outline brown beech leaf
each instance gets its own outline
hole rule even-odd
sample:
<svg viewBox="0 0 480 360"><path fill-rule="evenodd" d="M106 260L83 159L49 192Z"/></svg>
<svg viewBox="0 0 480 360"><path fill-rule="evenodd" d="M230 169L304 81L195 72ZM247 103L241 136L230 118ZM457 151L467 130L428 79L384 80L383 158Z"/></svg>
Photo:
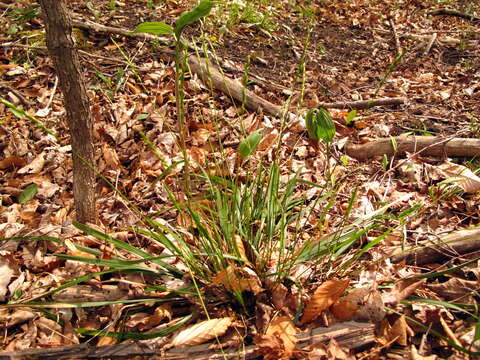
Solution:
<svg viewBox="0 0 480 360"><path fill-rule="evenodd" d="M230 291L239 293L245 291L251 291L256 295L262 291L261 283L257 275L251 270L247 267L241 268L231 265L230 264L227 268L220 272L212 279L212 283L216 285L223 285L226 289Z"/></svg>
<svg viewBox="0 0 480 360"><path fill-rule="evenodd" d="M258 151L262 151L270 149L277 138L278 134L276 133L271 133L267 135L262 139L257 148Z"/></svg>
<svg viewBox="0 0 480 360"><path fill-rule="evenodd" d="M110 168L114 170L118 170L121 167L119 158L117 153L115 149L106 144L104 144L102 148L103 157L104 157L106 163Z"/></svg>
<svg viewBox="0 0 480 360"><path fill-rule="evenodd" d="M333 303L331 310L333 314L338 320L343 321L351 320L355 313L359 310L359 306L353 301L347 297L343 297L338 300L334 305Z"/></svg>
<svg viewBox="0 0 480 360"><path fill-rule="evenodd" d="M467 193L475 193L480 191L480 178L476 175L469 169L467 167L449 162L445 162L437 167L437 168L444 173L446 178L450 178L454 179L453 181Z"/></svg>
<svg viewBox="0 0 480 360"><path fill-rule="evenodd" d="M396 343L397 343L402 346L407 346L407 324L404 316L400 316L391 326L390 332L389 335L391 340L395 339Z"/></svg>
<svg viewBox="0 0 480 360"><path fill-rule="evenodd" d="M284 353L282 357L289 360L296 347L296 342L297 340L295 336L298 332L297 328L294 325L290 318L286 316L280 316L271 321L266 331L266 336L274 336L278 337L281 341L283 345Z"/></svg>
<svg viewBox="0 0 480 360"><path fill-rule="evenodd" d="M247 264L249 263L248 258L247 258L245 249L242 238L237 234L233 235L233 240L237 250L241 259L245 261L246 265Z"/></svg>
<svg viewBox="0 0 480 360"><path fill-rule="evenodd" d="M20 169L18 171L19 174L37 174L41 172L45 164L45 159L46 155L44 151L34 158L31 162Z"/></svg>
<svg viewBox="0 0 480 360"><path fill-rule="evenodd" d="M281 359L284 352L283 345L281 339L276 336L272 335L255 335L254 341L257 346L255 353L259 355L263 355L263 360L276 360Z"/></svg>
<svg viewBox="0 0 480 360"><path fill-rule="evenodd" d="M403 315L391 320L386 318L382 321L377 339L381 344L385 346L395 342L402 346L407 346L407 340L411 330L408 326L406 322L405 317Z"/></svg>
<svg viewBox="0 0 480 360"><path fill-rule="evenodd" d="M300 324L304 324L313 320L323 311L327 309L339 299L348 286L350 280L329 280L320 285L311 297L305 308Z"/></svg>
<svg viewBox="0 0 480 360"><path fill-rule="evenodd" d="M24 166L26 162L25 161L23 158L14 156L10 156L0 160L0 169L6 169L13 166L20 167Z"/></svg>
<svg viewBox="0 0 480 360"><path fill-rule="evenodd" d="M183 330L176 335L173 339L171 343L172 345L177 347L184 346L191 346L201 344L214 338L223 335L231 324L234 318L228 317L222 318L214 319L203 321Z"/></svg>

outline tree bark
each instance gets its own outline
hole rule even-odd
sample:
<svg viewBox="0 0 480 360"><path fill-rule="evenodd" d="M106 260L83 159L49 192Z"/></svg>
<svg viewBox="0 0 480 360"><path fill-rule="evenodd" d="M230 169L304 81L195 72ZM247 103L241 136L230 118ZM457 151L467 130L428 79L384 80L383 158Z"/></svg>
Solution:
<svg viewBox="0 0 480 360"><path fill-rule="evenodd" d="M95 194L95 174L92 168L94 164L93 123L91 116L88 99L81 71L78 52L75 48L72 33L71 21L66 8L65 0L39 0L43 11L46 29L47 46L58 76L60 87L63 93L68 125L71 137L73 161L73 189L76 220L82 223L96 223Z"/></svg>

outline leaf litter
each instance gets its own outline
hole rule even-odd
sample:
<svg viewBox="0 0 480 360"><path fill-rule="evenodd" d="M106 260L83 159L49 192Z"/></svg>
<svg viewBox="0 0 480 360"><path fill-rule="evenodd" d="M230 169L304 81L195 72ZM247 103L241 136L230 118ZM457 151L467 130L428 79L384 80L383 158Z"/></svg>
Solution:
<svg viewBox="0 0 480 360"><path fill-rule="evenodd" d="M359 195L352 206L352 221L410 193L410 198L397 202L391 213L399 214L421 203L421 211L399 225L385 217L385 225L398 227L356 259L357 265L335 272L336 258L323 274L296 269L303 282L300 288L290 283L273 284L250 273L247 247L238 249L245 264L233 263L211 280L213 286L251 294L262 333L256 335L255 343L263 357L288 358L369 358L368 352L354 354L334 340L301 353L295 335L314 326L354 320L371 322L380 328L372 353L390 354L400 346L411 358L462 357L462 353L445 340L478 352L478 333L463 317L467 313L479 322L474 307L478 301L478 265L475 261L452 272L440 273L475 258L475 254L459 254L445 262L422 265L389 262L389 256L395 249L437 240L440 235L478 224L478 165L475 159L463 161L426 157L420 153L362 162L346 157L334 171L343 184L341 195L319 224L321 210L302 220L304 240L321 239L340 228L343 216L349 213L349 199L356 186ZM346 112L329 109L337 131L336 140L348 139L361 143L377 138L405 134L478 137L479 89L478 32L468 19L428 15L439 3L402 1L395 9L388 1L359 0L348 2L323 2L296 8L283 3L267 9L276 26L244 20L217 27L220 17L234 10L217 6L202 28L211 39L227 75L239 79L244 75L247 55L250 59L248 88L279 106L289 102L291 108L317 108L320 103L400 96L408 98L408 105L360 110L352 121ZM45 235L96 249L95 255L56 242L30 239L1 242L0 294L8 301L22 303L76 278L107 269L102 263L93 265L54 256L61 253L98 260L110 260L119 255L129 260L138 259L72 227L71 160L62 102L55 90L55 76L48 58L29 41L40 20L34 19L21 24L25 32L2 36L2 43L15 41L30 48L2 46L2 97L31 114L42 115L42 124L59 136L59 142L23 117L17 117L1 104L0 141L0 238ZM99 148L96 158L100 174L98 208L103 232L113 233L150 253L161 254L164 247L129 229L140 218L105 180L113 184L144 213L152 213L171 226L178 217L162 182L174 187L183 166L176 137L172 59L165 55L152 56L148 45L122 39L88 31L81 37L87 53L82 55L95 123L95 135ZM127 305L107 304L97 307L51 309L55 315L30 307L2 307L3 349L9 351L76 344L86 339L74 329L102 330L111 326L117 331L151 332L199 306L198 299L188 293L192 284L189 279L167 279L146 293L146 275L121 274L103 277L97 276L52 295L47 299L70 303L140 300L147 294L160 301L181 289L185 296L166 304L148 303L131 315ZM221 159L227 169L233 169L238 157L237 148L242 132L264 135L260 142L256 134L252 142L266 159L280 158L284 180L300 169L302 180L325 184L326 155L314 149L301 129L292 125L282 130L280 121L244 110L220 92L210 90L193 75L187 79L186 106L189 122L188 153L199 170L206 160ZM74 0L68 6L88 20L130 29L146 20L163 20L172 26L174 18L189 7L185 2L168 1L149 11L143 2L118 2L112 11L108 1L95 1L99 13ZM199 320L170 339L173 346L191 346L228 336L229 327L255 334L250 322L230 309L217 305L209 309L211 320ZM308 14L314 17L311 42L307 44L304 91L298 91L296 74L304 45ZM397 51L387 13L408 56L385 77ZM360 247L376 241L378 234L373 228L357 239ZM1 21L3 34L14 21L7 11ZM475 3L460 6L460 10L479 14ZM139 138L141 130L156 149L157 155ZM358 269L368 268L375 275L362 278ZM186 36L199 35L200 28L186 28ZM137 68L130 66L118 50L120 46ZM101 337L97 345L114 343L115 338ZM216 119L228 119L229 125L218 129ZM433 34L437 34L432 47L424 54ZM227 146L222 155L217 147L220 141ZM429 326L445 338L430 335ZM248 155L253 147L247 146L241 155ZM172 266L182 265L170 258ZM237 244L244 245L235 234Z"/></svg>

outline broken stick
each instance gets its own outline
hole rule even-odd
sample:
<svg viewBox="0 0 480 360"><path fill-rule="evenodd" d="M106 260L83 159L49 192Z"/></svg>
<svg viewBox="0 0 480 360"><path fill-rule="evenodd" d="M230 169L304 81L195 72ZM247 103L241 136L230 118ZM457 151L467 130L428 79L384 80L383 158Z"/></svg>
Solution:
<svg viewBox="0 0 480 360"><path fill-rule="evenodd" d="M432 11L427 14L432 15L440 15L453 16L462 18L473 21L480 21L480 17L475 16L470 14L463 13L452 9L438 9Z"/></svg>
<svg viewBox="0 0 480 360"><path fill-rule="evenodd" d="M465 157L480 156L480 139L466 138L457 138L447 139L438 137L422 136L397 136L399 137L381 139L363 144L358 144L346 143L345 150L348 155L359 160L364 160L373 157L378 156L400 154L407 152L420 152L424 155L435 156L452 156Z"/></svg>
<svg viewBox="0 0 480 360"><path fill-rule="evenodd" d="M403 261L410 265L415 265L419 266L427 264L435 263L442 260L447 259L480 250L480 229L465 229L459 231L453 232L441 238L433 244L424 246L421 246L409 251L394 253L390 258L393 263L399 263Z"/></svg>

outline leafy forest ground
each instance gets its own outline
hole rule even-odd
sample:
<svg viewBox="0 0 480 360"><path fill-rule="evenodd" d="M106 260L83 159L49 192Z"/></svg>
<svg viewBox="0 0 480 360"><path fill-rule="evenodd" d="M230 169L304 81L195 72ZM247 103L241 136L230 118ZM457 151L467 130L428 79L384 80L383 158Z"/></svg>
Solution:
<svg viewBox="0 0 480 360"><path fill-rule="evenodd" d="M75 27L74 32L92 111L96 149L98 223L83 229L73 226L72 161L61 91L45 47L44 24L33 1L5 1L1 4L0 97L15 105L13 110L0 104L0 253L0 322L2 350L11 352L35 348L49 348L85 343L102 347L135 340L177 359L167 351L209 343L211 353L233 351L243 358L409 359L464 358L478 356L480 335L478 242L479 198L478 159L474 156L427 155L421 151L378 153L361 160L343 150L349 144L365 144L383 137L395 149L398 136L429 136L444 142L449 138L476 139L480 131L479 1L368 1L220 1L205 19L187 28L184 37L190 41L190 52L205 57L226 76L246 85L254 94L298 116L325 104L382 98L402 98L400 105L371 106L353 113L351 108L328 109L337 129L333 144L315 143L296 118L280 118L246 107L191 73L185 78L186 149L193 175L206 173L246 187L255 170L278 162L280 185L297 174L304 182L295 187L296 209L301 215L284 229L288 241L316 244L330 238L333 251L291 266L286 276L272 282L267 275L282 261L271 254L258 274L255 265L225 267L225 274L205 265L212 273L196 278L180 258L169 262L184 275L176 278L127 271L117 263L86 262L84 258L136 260L140 253L112 241L113 237L154 257L166 255L165 246L132 229L148 216L179 235L198 252L207 251L195 242L205 224L222 215L218 202L202 196L206 183L194 182L194 210L184 212L181 205L188 197L183 188L182 152L178 142L174 58L165 43ZM172 25L180 14L196 5L192 1L92 1L68 1L74 22L89 21L131 31L142 22L159 21ZM242 140L258 129L263 136L254 154L242 162L237 149ZM305 344L300 335L321 327L329 334ZM327 330L334 326L347 334L356 325L360 330L348 341ZM422 253L426 245L443 244L450 238L455 243ZM133 264L157 269L153 258ZM174 340L168 331L148 339L131 334L158 334L172 328ZM246 248L236 255L253 260L247 243ZM467 17L433 12L447 8ZM111 269L120 271L89 277L93 273ZM233 270L238 276L233 284L228 278ZM409 256L401 255L413 247L417 252ZM57 140L45 128L58 135Z"/></svg>

